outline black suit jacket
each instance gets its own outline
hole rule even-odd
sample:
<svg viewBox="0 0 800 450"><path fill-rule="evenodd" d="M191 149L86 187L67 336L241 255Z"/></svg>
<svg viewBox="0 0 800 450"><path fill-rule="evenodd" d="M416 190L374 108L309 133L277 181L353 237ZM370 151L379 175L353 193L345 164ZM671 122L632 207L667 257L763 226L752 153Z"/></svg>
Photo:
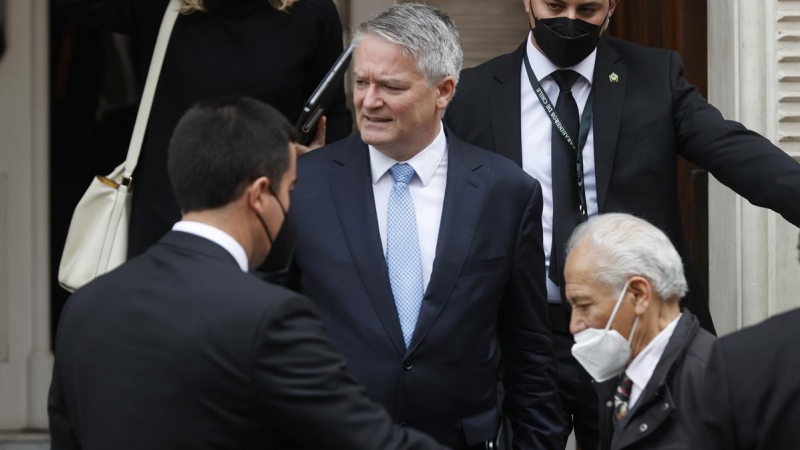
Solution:
<svg viewBox="0 0 800 450"><path fill-rule="evenodd" d="M144 254L76 292L68 302L57 334L55 366L49 401L52 449L284 449L444 449L428 437L395 427L384 410L367 399L362 388L346 372L344 360L330 343L315 308L307 299L243 273L228 251L206 239L180 232L171 232Z"/></svg>
<svg viewBox="0 0 800 450"><path fill-rule="evenodd" d="M700 394L698 422L694 429L693 450L769 450L798 448L800 441L800 354L800 310L795 310L768 320L760 325L721 338L713 348Z"/></svg>
<svg viewBox="0 0 800 450"><path fill-rule="evenodd" d="M291 212L298 229L296 256L302 292L316 302L331 333L332 341L344 354L355 377L364 384L370 397L385 406L396 421L427 432L443 443L459 450L493 439L498 427L497 368L501 350L505 365L505 412L514 427L517 448L562 449L560 406L555 381L555 366L544 291L544 265L541 232L542 199L539 184L508 160L458 140L448 131L448 166L446 190L433 270L410 347L406 350L391 288L378 226L367 146L358 135L301 157L298 162L298 182L292 198Z"/></svg>
<svg viewBox="0 0 800 450"><path fill-rule="evenodd" d="M800 165L766 139L735 122L725 120L683 76L683 65L675 52L643 47L613 38L602 38L599 44L592 88L594 97L594 139L598 204L600 213L623 212L644 218L664 231L682 256L690 289L683 302L698 318L705 329L714 330L707 304L683 234L677 183L677 154L707 170L723 183L756 205L774 210L796 225L800 225ZM526 43L515 52L496 58L476 68L464 71L456 95L445 116L445 121L457 136L481 147L496 151L521 165L521 69ZM619 80L613 83L609 76L615 72Z"/></svg>
<svg viewBox="0 0 800 450"><path fill-rule="evenodd" d="M698 320L685 308L682 315L647 384L633 408L618 424L614 422L614 401L619 383L619 376L602 383L594 383L599 401L600 450L684 450L690 448L692 430L697 422L697 411L700 400L700 391L709 357L716 338L705 330L701 329Z"/></svg>

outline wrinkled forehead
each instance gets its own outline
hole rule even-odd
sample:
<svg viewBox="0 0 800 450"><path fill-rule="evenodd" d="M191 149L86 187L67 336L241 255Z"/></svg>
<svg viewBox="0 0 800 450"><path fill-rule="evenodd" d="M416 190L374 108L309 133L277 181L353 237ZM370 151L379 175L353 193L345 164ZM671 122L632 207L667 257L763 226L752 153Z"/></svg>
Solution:
<svg viewBox="0 0 800 450"><path fill-rule="evenodd" d="M418 62L408 49L376 35L366 35L358 41L354 56L353 71L356 77L377 76L381 77L422 76Z"/></svg>

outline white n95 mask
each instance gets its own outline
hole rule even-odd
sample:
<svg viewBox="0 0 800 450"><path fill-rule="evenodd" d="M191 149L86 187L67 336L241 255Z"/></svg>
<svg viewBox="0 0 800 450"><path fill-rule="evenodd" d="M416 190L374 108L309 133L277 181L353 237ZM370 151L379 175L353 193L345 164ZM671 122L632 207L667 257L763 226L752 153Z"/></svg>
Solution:
<svg viewBox="0 0 800 450"><path fill-rule="evenodd" d="M572 348L572 354L576 359L595 381L602 382L609 380L621 374L625 367L631 355L631 342L640 318L636 317L628 341L618 332L610 328L626 294L630 281L628 281L621 293L605 328L601 329L589 328L574 335L575 343Z"/></svg>

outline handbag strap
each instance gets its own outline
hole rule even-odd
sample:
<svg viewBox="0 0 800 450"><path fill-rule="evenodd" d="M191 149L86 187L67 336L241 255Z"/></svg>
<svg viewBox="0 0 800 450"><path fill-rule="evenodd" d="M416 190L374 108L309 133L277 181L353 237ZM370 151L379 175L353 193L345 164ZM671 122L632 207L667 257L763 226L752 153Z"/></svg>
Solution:
<svg viewBox="0 0 800 450"><path fill-rule="evenodd" d="M126 159L123 177L123 184L130 187L131 177L138 163L140 153L161 71L170 38L181 7L181 0L170 0L162 20L146 81Z"/></svg>

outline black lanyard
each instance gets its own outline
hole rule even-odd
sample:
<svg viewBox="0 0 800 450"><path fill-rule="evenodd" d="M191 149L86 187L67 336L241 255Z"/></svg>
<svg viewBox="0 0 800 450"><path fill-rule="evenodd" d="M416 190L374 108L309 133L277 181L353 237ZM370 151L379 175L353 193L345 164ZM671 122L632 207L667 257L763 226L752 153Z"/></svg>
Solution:
<svg viewBox="0 0 800 450"><path fill-rule="evenodd" d="M576 152L577 160L577 176L579 195L581 220L586 221L588 218L588 214L585 190L584 169L582 152L588 139L588 135L590 130L593 116L593 96L590 91L580 122L580 127L577 145L564 126L556 111L555 106L550 100L538 80L531 67L527 53L524 56L524 61L530 83L536 95L548 116L569 146ZM558 175L552 174L553 178Z"/></svg>

